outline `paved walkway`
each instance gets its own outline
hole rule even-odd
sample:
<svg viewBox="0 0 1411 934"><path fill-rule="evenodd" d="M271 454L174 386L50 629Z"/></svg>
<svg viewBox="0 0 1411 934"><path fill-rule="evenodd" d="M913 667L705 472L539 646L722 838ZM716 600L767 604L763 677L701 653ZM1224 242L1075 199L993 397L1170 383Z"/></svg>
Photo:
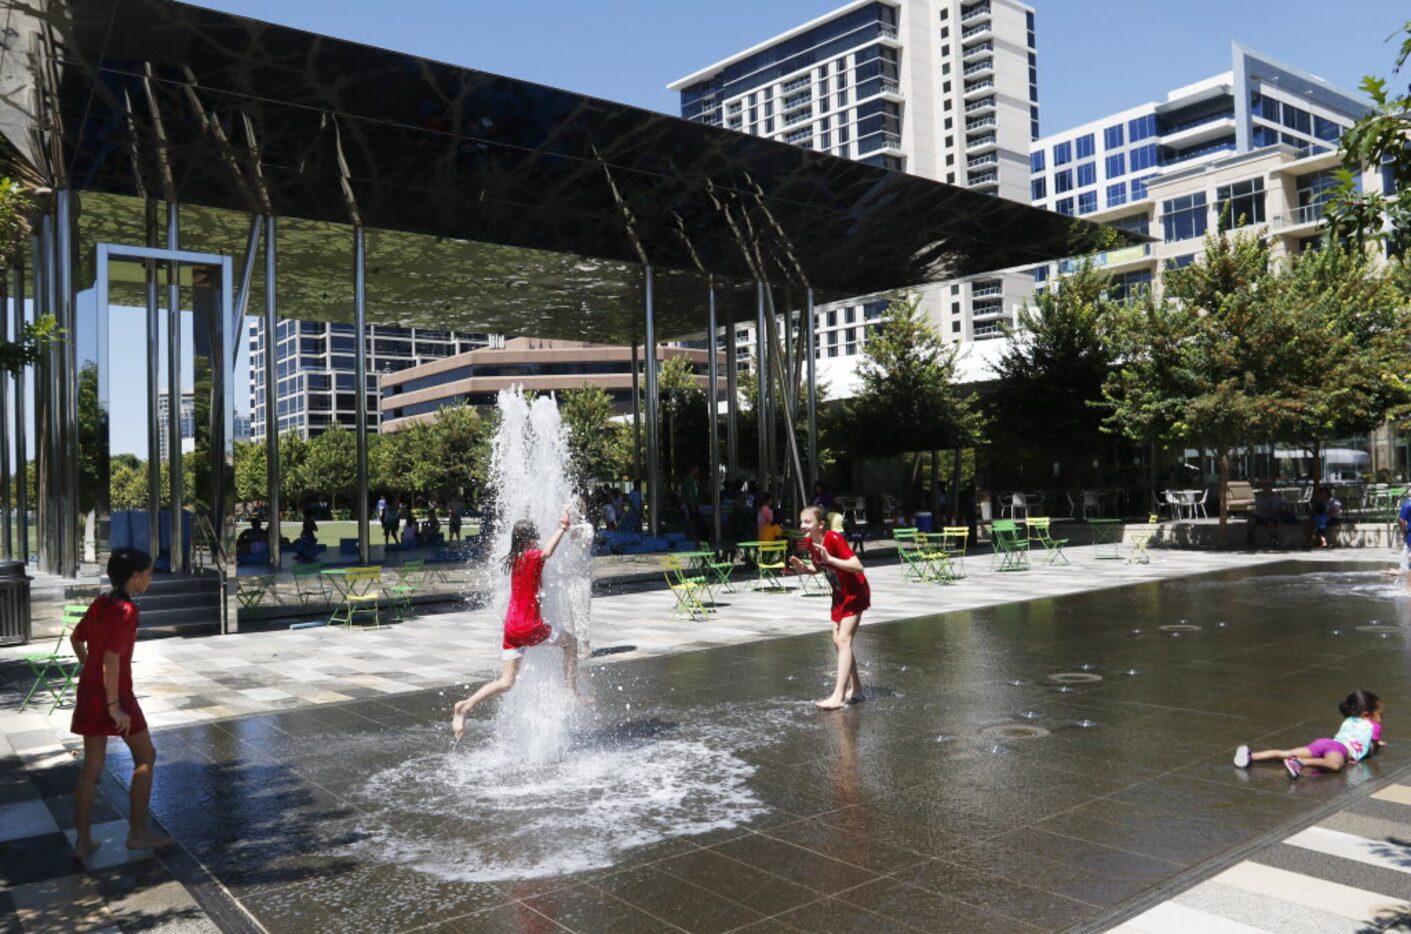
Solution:
<svg viewBox="0 0 1411 934"><path fill-rule="evenodd" d="M220 637L144 641L136 652L133 676L153 730L261 713L389 695L480 680L498 667L499 620L483 609L434 614L373 632L330 629L249 633ZM123 791L109 776L104 788L113 804L100 805L95 830L107 843L86 870L71 858L71 793L77 767L67 745L68 710L16 709L29 678L20 660L26 649L0 649L0 673L8 684L0 688L0 882L0 931L135 929L151 931L203 931L215 928L166 861L124 851ZM971 558L966 579L949 586L905 582L899 565L874 565L869 571L876 609L866 614L865 625L1286 560L1288 553L1157 552L1149 565L1102 560L1089 548L1070 549L1071 565L1008 574L990 570L988 555ZM593 647L614 650L593 665L819 631L826 625L827 598L740 590L718 594L718 612L704 621L671 620L672 594L660 589L594 597ZM1179 899L1157 911L1206 911L1210 903L1186 904ZM1342 553L1336 559L1385 559L1384 555ZM223 919L223 927L239 926L239 919Z"/></svg>

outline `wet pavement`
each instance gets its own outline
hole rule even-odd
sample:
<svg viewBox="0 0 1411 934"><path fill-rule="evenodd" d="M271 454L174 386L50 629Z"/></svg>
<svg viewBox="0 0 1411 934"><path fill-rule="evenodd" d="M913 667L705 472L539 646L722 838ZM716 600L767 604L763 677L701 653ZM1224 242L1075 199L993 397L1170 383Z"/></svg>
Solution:
<svg viewBox="0 0 1411 934"><path fill-rule="evenodd" d="M477 712L464 741L453 747L445 723L451 693L437 689L164 730L155 736L162 760L153 812L240 907L270 931L609 931L1052 930L1092 923L1255 838L1304 821L1411 762L1396 725L1407 703L1406 669L1411 608L1402 591L1365 565L1282 564L870 626L859 637L867 701L840 713L816 713L809 701L825 692L833 651L826 635L807 635L590 667L597 705L576 715L566 756L531 764L522 757L540 734L489 709ZM1298 745L1336 730L1338 699L1360 686L1386 698L1388 750L1343 774L1290 781L1278 765L1242 771L1228 764L1235 744ZM115 774L129 771L115 747Z"/></svg>

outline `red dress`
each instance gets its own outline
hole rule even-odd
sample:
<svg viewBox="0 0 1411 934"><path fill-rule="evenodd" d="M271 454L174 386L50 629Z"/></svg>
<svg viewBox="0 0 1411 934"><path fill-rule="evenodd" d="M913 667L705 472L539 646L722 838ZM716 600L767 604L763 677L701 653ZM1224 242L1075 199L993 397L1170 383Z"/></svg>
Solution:
<svg viewBox="0 0 1411 934"><path fill-rule="evenodd" d="M74 637L86 644L88 654L79 679L71 728L72 733L85 736L120 736L116 724L109 714L103 675L103 656L108 651L117 653L119 660L118 700L122 709L131 718L129 737L147 731L147 725L132 687L131 660L139 623L139 609L126 597L107 594L94 601L74 631Z"/></svg>
<svg viewBox="0 0 1411 934"><path fill-rule="evenodd" d="M504 625L503 648L508 650L539 645L551 637L551 629L542 619L540 603L540 589L545 557L540 549L530 549L523 553L515 564L511 577L511 593Z"/></svg>
<svg viewBox="0 0 1411 934"><path fill-rule="evenodd" d="M843 535L832 530L825 532L821 546L810 542L811 547L814 551L814 562L823 572L830 583L832 594L831 620L836 623L845 617L858 615L870 607L870 588L864 573L834 568L824 563L822 553L845 560L855 557Z"/></svg>

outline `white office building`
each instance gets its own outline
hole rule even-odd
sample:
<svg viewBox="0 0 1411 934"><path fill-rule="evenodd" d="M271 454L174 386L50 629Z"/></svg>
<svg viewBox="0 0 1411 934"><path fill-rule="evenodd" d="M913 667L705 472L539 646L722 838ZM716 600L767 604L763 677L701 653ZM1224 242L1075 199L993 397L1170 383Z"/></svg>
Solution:
<svg viewBox="0 0 1411 934"><path fill-rule="evenodd" d="M1037 65L1033 7L1015 0L858 0L673 82L668 88L680 92L683 117L1017 200L1030 199L1029 151L1038 133ZM1032 290L1031 275L1012 273L932 286L923 292L924 307L943 334L954 341L995 337ZM818 356L824 360L855 356L866 341L867 324L878 317L883 303L863 302L820 309ZM753 327L736 331L743 350L753 346Z"/></svg>

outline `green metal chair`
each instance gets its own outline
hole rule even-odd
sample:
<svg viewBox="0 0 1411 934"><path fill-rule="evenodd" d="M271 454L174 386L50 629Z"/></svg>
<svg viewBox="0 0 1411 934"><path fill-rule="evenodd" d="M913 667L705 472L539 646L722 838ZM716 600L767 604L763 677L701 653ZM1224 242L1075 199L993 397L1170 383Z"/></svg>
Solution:
<svg viewBox="0 0 1411 934"><path fill-rule="evenodd" d="M1031 544L1037 543L1043 547L1047 556L1047 564L1054 565L1060 558L1066 566L1071 563L1063 551L1063 547L1070 540L1066 538L1056 539L1051 536L1051 517L1035 517L1027 520L1028 538Z"/></svg>
<svg viewBox="0 0 1411 934"><path fill-rule="evenodd" d="M700 566L707 580L708 587L711 591L713 600L713 591L716 586L722 586L726 592L735 592L731 577L735 565L733 561L721 558L720 553L715 551L714 557L702 560ZM697 548L701 551L713 551L708 542L697 542Z"/></svg>
<svg viewBox="0 0 1411 934"><path fill-rule="evenodd" d="M24 660L35 679L19 707L20 712L24 710L42 686L52 698L50 713L72 695L76 686L75 682L80 670L78 660L65 645L72 632L89 608L81 604L70 604L63 607L60 632L52 651L25 655Z"/></svg>
<svg viewBox="0 0 1411 934"><path fill-rule="evenodd" d="M342 576L342 592L340 601L329 618L329 625L341 624L351 630L358 614L372 614L374 628L381 628L379 607L381 572L380 567L351 567Z"/></svg>
<svg viewBox="0 0 1411 934"><path fill-rule="evenodd" d="M1020 571L1029 569L1028 538L1019 531L1016 520L993 520L992 525L992 540L994 549L990 567L994 567L995 558L999 559L999 571Z"/></svg>
<svg viewBox="0 0 1411 934"><path fill-rule="evenodd" d="M941 533L917 533L918 557L924 564L928 580L944 584L954 583L957 578L951 563L951 558L945 547L945 536Z"/></svg>
<svg viewBox="0 0 1411 934"><path fill-rule="evenodd" d="M891 530L903 568L903 581L924 582L930 580L930 573L926 562L922 559L918 529L911 527L902 527Z"/></svg>
<svg viewBox="0 0 1411 934"><path fill-rule="evenodd" d="M684 564L678 556L666 554L657 556L658 563L668 587L676 598L672 610L672 619L680 616L692 621L706 615L710 612L701 599L701 593L709 593L705 577L691 575Z"/></svg>
<svg viewBox="0 0 1411 934"><path fill-rule="evenodd" d="M236 595L241 608L250 609L261 605L264 601L265 597L273 592L273 578L268 575L242 575L236 577Z"/></svg>
<svg viewBox="0 0 1411 934"><path fill-rule="evenodd" d="M396 583L387 589L396 616L399 621L414 615L412 599L428 578L428 572L425 567L425 559L406 560L394 570L397 578Z"/></svg>
<svg viewBox="0 0 1411 934"><path fill-rule="evenodd" d="M331 602L326 580L319 565L315 564L307 566L295 565L291 571L295 587L296 596L300 604L305 606L314 605L322 606Z"/></svg>

